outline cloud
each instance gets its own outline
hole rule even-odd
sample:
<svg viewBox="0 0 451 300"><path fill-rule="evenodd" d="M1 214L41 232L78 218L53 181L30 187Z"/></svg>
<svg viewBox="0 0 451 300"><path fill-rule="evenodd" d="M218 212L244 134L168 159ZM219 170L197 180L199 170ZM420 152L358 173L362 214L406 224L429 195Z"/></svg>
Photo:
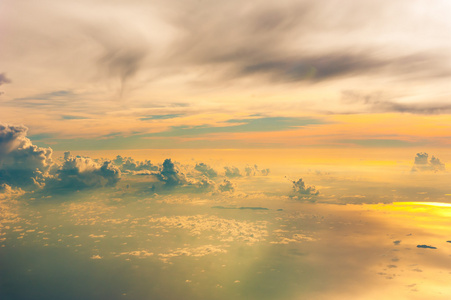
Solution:
<svg viewBox="0 0 451 300"><path fill-rule="evenodd" d="M224 166L225 172L225 176L231 178L242 177L242 176L239 169L236 167L232 166L230 167L226 166L225 168Z"/></svg>
<svg viewBox="0 0 451 300"><path fill-rule="evenodd" d="M417 153L415 159L414 164L411 170L413 172L423 172L427 171L434 172L439 172L446 171L445 164L443 163L437 158L433 156L429 159L427 158L429 157L428 153L427 153L421 152L423 153Z"/></svg>
<svg viewBox="0 0 451 300"><path fill-rule="evenodd" d="M217 172L212 168L206 164L201 162L196 164L195 169L196 170L200 172L209 178L214 178L218 176Z"/></svg>
<svg viewBox="0 0 451 300"><path fill-rule="evenodd" d="M162 120L178 118L184 115L185 114L166 114L162 115L151 115L143 117L140 118L141 121L154 120Z"/></svg>
<svg viewBox="0 0 451 300"><path fill-rule="evenodd" d="M430 246L426 245L417 245L417 248L433 249L437 249L437 247Z"/></svg>
<svg viewBox="0 0 451 300"><path fill-rule="evenodd" d="M420 51L418 44L413 50L402 48L402 42L405 38L405 28L413 28L418 21L418 17L413 7L406 1L391 3L387 1L373 1L364 5L356 1L344 6L338 1L327 1L327 6L322 2L300 1L263 2L258 5L243 5L238 1L219 2L198 4L189 1L175 9L170 20L182 33L173 46L173 52L170 58L181 64L210 67L215 65L215 71L220 70L222 78L233 79L249 76L261 76L275 82L321 81L348 76L363 75L391 75L403 78L436 78L451 75L451 70L447 64L443 64L444 58L435 51ZM403 11L403 18L386 18L393 11ZM382 37L391 42L388 50L386 43L382 44L376 39ZM220 17L225 14L229 16L225 19ZM392 39L395 36L404 38ZM391 35L384 33L390 31Z"/></svg>
<svg viewBox="0 0 451 300"><path fill-rule="evenodd" d="M389 96L385 95L381 92L365 93L352 90L342 91L341 101L346 104L359 104L364 105L363 110L369 112L376 113L393 112L426 115L448 114L451 113L451 104L445 103L436 103L432 102L422 103L399 103L389 99Z"/></svg>
<svg viewBox="0 0 451 300"><path fill-rule="evenodd" d="M5 73L0 73L0 86L4 84L7 84L12 82L6 75Z"/></svg>
<svg viewBox="0 0 451 300"><path fill-rule="evenodd" d="M14 188L5 183L1 183L3 184L0 184L0 200L10 199L15 198L21 196L25 193L22 189L18 188Z"/></svg>
<svg viewBox="0 0 451 300"><path fill-rule="evenodd" d="M257 165L251 166L247 165L245 168L246 177L247 176L252 176L261 175L266 176L269 174L270 170L269 168L260 170Z"/></svg>
<svg viewBox="0 0 451 300"><path fill-rule="evenodd" d="M123 157L119 155L118 155L114 161L113 159L113 163L121 169L121 171L126 172L132 171L133 172L148 171L149 175L151 171L158 171L158 166L152 164L150 160L146 160L142 162L138 161L135 161L133 158L129 157Z"/></svg>
<svg viewBox="0 0 451 300"><path fill-rule="evenodd" d="M106 77L114 79L119 79L120 83L120 88L119 95L122 97L128 82L134 77L143 66L145 60L149 53L145 38L139 35L137 30L130 28L124 27L114 31L112 35L109 26L103 27L97 25L88 29L88 34L102 47L102 52L98 57L96 61L98 66Z"/></svg>
<svg viewBox="0 0 451 300"><path fill-rule="evenodd" d="M164 182L166 187L171 188L180 185L186 184L186 179L184 175L177 170L174 164L171 159L166 159L163 163L161 168L160 169L160 173L156 175L158 177L160 181Z"/></svg>
<svg viewBox="0 0 451 300"><path fill-rule="evenodd" d="M259 117L255 118L237 119L232 119L225 121L225 126L215 126L207 125L189 126L185 125L175 126L166 131L148 134L145 136L150 137L164 137L187 136L192 136L216 133L230 133L275 131L294 130L311 125L324 124L322 120L313 118L295 117Z"/></svg>
<svg viewBox="0 0 451 300"><path fill-rule="evenodd" d="M46 188L53 190L61 190L68 191L109 186L114 186L121 178L121 171L110 161L105 161L100 164L88 157L71 156L69 152L65 152L65 160L61 167L57 172L57 176L52 180Z"/></svg>
<svg viewBox="0 0 451 300"><path fill-rule="evenodd" d="M235 185L230 181L226 179L224 179L224 180L218 187L219 191L224 192L229 192L233 193L235 190Z"/></svg>
<svg viewBox="0 0 451 300"><path fill-rule="evenodd" d="M5 183L12 186L27 188L43 185L53 164L52 157L52 148L42 148L32 144L32 142L26 137L28 128L21 126L0 124L0 184Z"/></svg>
<svg viewBox="0 0 451 300"><path fill-rule="evenodd" d="M14 100L19 106L24 107L30 107L53 108L59 108L69 106L73 103L74 100L79 100L79 95L74 93L73 91L67 90L59 90L55 91L27 96L28 97L15 98Z"/></svg>
<svg viewBox="0 0 451 300"><path fill-rule="evenodd" d="M300 199L311 199L315 196L319 195L319 191L313 186L306 186L302 178L301 178L297 181L292 181L293 185L292 189L292 193L290 197Z"/></svg>

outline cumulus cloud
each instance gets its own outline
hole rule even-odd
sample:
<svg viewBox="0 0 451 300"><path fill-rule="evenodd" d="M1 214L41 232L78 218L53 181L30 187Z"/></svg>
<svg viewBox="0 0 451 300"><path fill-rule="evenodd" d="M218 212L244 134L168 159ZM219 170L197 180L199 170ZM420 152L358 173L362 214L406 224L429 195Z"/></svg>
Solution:
<svg viewBox="0 0 451 300"><path fill-rule="evenodd" d="M245 168L246 177L247 176L252 176L261 175L266 176L269 174L270 170L271 169L262 169L260 170L257 165L251 166L247 165Z"/></svg>
<svg viewBox="0 0 451 300"><path fill-rule="evenodd" d="M209 178L213 178L217 177L218 174L217 173L215 170L206 164L201 162L196 164L195 169L196 170L200 172L204 175L208 177Z"/></svg>
<svg viewBox="0 0 451 300"><path fill-rule="evenodd" d="M306 186L302 178L301 178L297 181L292 181L293 185L292 190L293 188L291 197L293 198L304 199L310 199L313 197L318 195L319 191L313 186Z"/></svg>
<svg viewBox="0 0 451 300"><path fill-rule="evenodd" d="M225 166L227 167L224 167L225 171L225 176L231 178L240 177L242 176L240 170L236 167L232 166L232 167Z"/></svg>
<svg viewBox="0 0 451 300"><path fill-rule="evenodd" d="M142 171L158 171L158 166L152 164L150 160L146 160L142 162L139 161L135 161L133 158L129 157L123 157L119 155L113 161L114 164L119 167L122 172L140 172L145 173L143 174L147 173ZM148 172L149 175L151 173L149 172Z"/></svg>
<svg viewBox="0 0 451 300"><path fill-rule="evenodd" d="M57 175L51 182L51 188L58 188L66 190L79 190L87 188L110 186L114 186L121 178L121 171L110 161L105 161L99 164L99 163L87 157L71 156L69 152L65 152L65 160L61 168L57 171Z"/></svg>
<svg viewBox="0 0 451 300"><path fill-rule="evenodd" d="M432 156L429 160L429 156L428 153L422 152L421 153L417 153L414 162L414 164L411 170L413 172L439 172L444 171L446 170L445 166L446 165L439 160L441 159L439 159L434 156Z"/></svg>
<svg viewBox="0 0 451 300"><path fill-rule="evenodd" d="M53 164L52 157L52 148L42 148L32 144L32 142L26 137L28 128L20 125L10 125L0 124L0 184L5 183L13 186L24 187L40 186L44 185L49 171Z"/></svg>
<svg viewBox="0 0 451 300"><path fill-rule="evenodd" d="M185 173L180 170L180 166L176 164L169 158L164 160L158 171L149 171L146 173L142 173L140 174L154 176L159 182L163 183L162 187L167 190L178 188L183 188L187 192L204 192L214 190L216 189L216 183L207 176L201 173L197 172L193 172ZM157 188L154 184L152 190L156 191L154 190Z"/></svg>
<svg viewBox="0 0 451 300"><path fill-rule="evenodd" d="M166 187L171 188L180 185L186 184L186 179L183 173L180 172L175 166L171 159L166 159L163 163L159 173L157 175L158 179L163 182L164 182Z"/></svg>
<svg viewBox="0 0 451 300"><path fill-rule="evenodd" d="M235 186L232 182L227 179L223 179L225 180L218 186L219 191L224 192L234 192L235 190Z"/></svg>

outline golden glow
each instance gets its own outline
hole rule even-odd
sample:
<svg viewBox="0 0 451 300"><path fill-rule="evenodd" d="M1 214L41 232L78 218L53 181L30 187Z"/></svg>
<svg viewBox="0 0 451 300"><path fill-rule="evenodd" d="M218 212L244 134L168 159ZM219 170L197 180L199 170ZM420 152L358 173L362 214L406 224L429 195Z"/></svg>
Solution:
<svg viewBox="0 0 451 300"><path fill-rule="evenodd" d="M393 205L401 205L420 206L429 206L445 208L451 208L451 204L450 203L432 202L394 202Z"/></svg>

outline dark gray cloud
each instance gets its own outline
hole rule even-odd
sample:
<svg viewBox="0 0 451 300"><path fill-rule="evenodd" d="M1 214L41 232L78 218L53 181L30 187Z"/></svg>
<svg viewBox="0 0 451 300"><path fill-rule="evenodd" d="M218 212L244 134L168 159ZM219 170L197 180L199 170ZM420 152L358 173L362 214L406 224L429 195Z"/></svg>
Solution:
<svg viewBox="0 0 451 300"><path fill-rule="evenodd" d="M5 183L13 186L30 188L34 186L39 186L43 185L53 164L52 157L52 149L48 148L42 148L35 145L26 137L28 129L24 126L20 125L12 125L0 124L0 184Z"/></svg>
<svg viewBox="0 0 451 300"><path fill-rule="evenodd" d="M313 186L306 186L305 183L301 177L300 179L296 181L292 181L293 186L292 189L292 193L290 197L298 199L311 199L316 196L319 195L319 191Z"/></svg>
<svg viewBox="0 0 451 300"><path fill-rule="evenodd" d="M436 103L432 102L424 103L399 103L391 99L386 95L381 92L366 93L350 90L342 91L341 99L344 104L360 104L364 106L363 111L356 111L353 113L366 112L382 113L385 112L394 112L429 115L440 114L447 114L451 113L451 104L445 103Z"/></svg>
<svg viewBox="0 0 451 300"><path fill-rule="evenodd" d="M417 245L417 248L433 249L437 249L437 247L426 245Z"/></svg>
<svg viewBox="0 0 451 300"><path fill-rule="evenodd" d="M387 50L387 44L369 43L359 43L358 39L372 41L369 35L380 36L383 30L392 30L401 22L405 22L404 26L413 27L416 21L412 8L407 1L400 1L395 4L387 2L364 2L352 1L352 4L344 5L335 1L318 2L306 1L288 1L264 3L264 5L250 4L244 6L240 1L214 2L209 3L188 1L176 8L168 18L171 23L180 30L180 37L172 47L173 51L169 59L180 65L202 65L215 68L207 74L211 76L213 72L222 71L221 77L230 79L249 76L262 76L274 82L320 81L347 76L362 75L391 75L401 79L440 78L451 75L451 68L445 63L447 52L427 51L414 51L402 47L401 41L390 40L392 52ZM393 17L393 11L403 12L407 17L402 20Z"/></svg>
<svg viewBox="0 0 451 300"><path fill-rule="evenodd" d="M414 162L414 164L411 170L413 172L441 172L446 171L446 169L445 164L440 161L440 159L439 159L434 156L432 156L429 160L429 156L428 153L423 152L421 153L417 153Z"/></svg>

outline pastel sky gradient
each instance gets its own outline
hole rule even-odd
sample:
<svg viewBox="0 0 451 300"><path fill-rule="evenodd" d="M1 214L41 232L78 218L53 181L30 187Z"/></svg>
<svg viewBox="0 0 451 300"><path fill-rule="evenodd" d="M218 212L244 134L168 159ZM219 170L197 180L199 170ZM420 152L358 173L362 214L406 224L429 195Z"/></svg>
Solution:
<svg viewBox="0 0 451 300"><path fill-rule="evenodd" d="M442 0L428 1L356 1L325 0L321 1L193 1L49 1L4 0L0 4L0 121L10 124L22 124L30 128L28 135L36 144L60 150L179 148L262 148L412 147L445 148L449 146L451 103L449 85L451 75L450 2Z"/></svg>

